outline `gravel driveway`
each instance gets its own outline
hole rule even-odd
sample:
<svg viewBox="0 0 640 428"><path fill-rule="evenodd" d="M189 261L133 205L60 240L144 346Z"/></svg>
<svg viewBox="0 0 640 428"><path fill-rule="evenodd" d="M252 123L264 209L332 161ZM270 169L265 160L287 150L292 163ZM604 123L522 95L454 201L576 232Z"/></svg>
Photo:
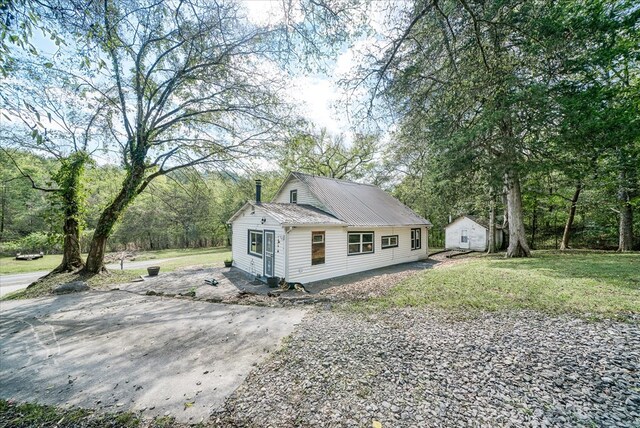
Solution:
<svg viewBox="0 0 640 428"><path fill-rule="evenodd" d="M243 381L254 365L279 346L281 338L289 334L306 312L301 310L227 305L137 295L121 291L109 292L89 292L28 300L0 302L0 398L64 406L76 406L112 412L123 411L142 412L143 417L172 415L180 422L196 422L208 419L211 412L221 407L227 396Z"/></svg>
<svg viewBox="0 0 640 428"><path fill-rule="evenodd" d="M451 319L446 313L432 310L406 309L366 316L333 311L319 311L308 317L294 332L283 351L274 355L256 369L230 398L215 421L224 426L308 427L315 426L348 427L371 427L374 420L380 421L383 427L468 426L605 426L640 427L640 327L638 323L588 322L567 317L550 317L530 312L480 314L467 320Z"/></svg>

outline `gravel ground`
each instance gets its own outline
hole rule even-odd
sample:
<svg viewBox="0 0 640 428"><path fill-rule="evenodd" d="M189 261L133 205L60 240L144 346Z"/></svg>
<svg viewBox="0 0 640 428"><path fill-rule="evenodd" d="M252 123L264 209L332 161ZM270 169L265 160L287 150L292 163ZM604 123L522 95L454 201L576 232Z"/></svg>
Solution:
<svg viewBox="0 0 640 428"><path fill-rule="evenodd" d="M567 317L550 317L532 312L480 313L462 320L435 310L404 309L369 315L321 310L307 317L290 337L284 348L254 370L243 385L227 400L224 411L213 417L213 421L223 426L297 427L301 426L370 427L377 420L385 427L465 426L605 426L640 427L640 323L589 322Z"/></svg>

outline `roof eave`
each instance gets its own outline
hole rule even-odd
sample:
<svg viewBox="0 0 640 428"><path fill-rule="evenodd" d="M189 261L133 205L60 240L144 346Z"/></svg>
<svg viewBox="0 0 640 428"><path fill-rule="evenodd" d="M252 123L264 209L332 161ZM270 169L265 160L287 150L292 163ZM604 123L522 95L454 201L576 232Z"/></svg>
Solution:
<svg viewBox="0 0 640 428"><path fill-rule="evenodd" d="M344 227L348 226L346 224L338 223L281 223L282 226L287 227Z"/></svg>
<svg viewBox="0 0 640 428"><path fill-rule="evenodd" d="M237 211L227 220L226 224L230 225L238 216L239 218L240 213L241 213L250 205L254 205L249 201L248 201Z"/></svg>
<svg viewBox="0 0 640 428"><path fill-rule="evenodd" d="M347 227L359 227L357 228L366 227L376 227L380 228L385 227L424 227L431 228L433 225L430 223L408 223L406 224L348 224Z"/></svg>

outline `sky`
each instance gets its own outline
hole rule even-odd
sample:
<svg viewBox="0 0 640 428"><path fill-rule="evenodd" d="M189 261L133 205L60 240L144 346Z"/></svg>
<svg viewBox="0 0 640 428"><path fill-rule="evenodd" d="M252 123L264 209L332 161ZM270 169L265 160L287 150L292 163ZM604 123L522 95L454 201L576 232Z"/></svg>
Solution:
<svg viewBox="0 0 640 428"><path fill-rule="evenodd" d="M292 78L288 94L290 98L300 106L299 113L316 126L317 129L326 128L329 133L336 136L341 134L345 135L347 144L351 141L351 133L350 124L346 112L339 107L338 103L343 99L341 89L338 83L341 77L345 76L354 66L354 56L351 50L345 49L329 67L324 74L300 74ZM276 24L281 20L282 12L282 0L245 0L244 4L247 9L249 20L256 24Z"/></svg>
<svg viewBox="0 0 640 428"><path fill-rule="evenodd" d="M338 82L350 72L355 66L355 59L354 49L344 48L322 74L315 74L302 72L291 76L287 95L298 107L296 112L309 121L318 130L325 128L329 134L335 137L343 134L345 143L350 144L353 133L348 116L345 111L340 105L340 101L344 101L343 94ZM241 0L246 9L249 20L258 25L269 24L278 24L282 19L282 0ZM38 31L34 35L34 45L44 52L53 53L58 48Z"/></svg>

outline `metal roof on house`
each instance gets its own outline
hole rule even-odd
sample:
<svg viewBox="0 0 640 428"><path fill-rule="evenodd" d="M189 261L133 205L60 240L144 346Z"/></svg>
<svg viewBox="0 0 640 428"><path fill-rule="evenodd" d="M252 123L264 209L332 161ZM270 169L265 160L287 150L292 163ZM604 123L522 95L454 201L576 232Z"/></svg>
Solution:
<svg viewBox="0 0 640 428"><path fill-rule="evenodd" d="M269 215L275 219L278 223L284 226L310 225L337 226L346 226L344 222L329 214L313 206L304 204L274 203L263 203L247 202L243 207L234 214L227 222L231 223L249 206L261 208Z"/></svg>
<svg viewBox="0 0 640 428"><path fill-rule="evenodd" d="M254 205L263 209L282 225L332 225L343 226L345 223L333 216L313 206L304 204L276 203L262 203Z"/></svg>
<svg viewBox="0 0 640 428"><path fill-rule="evenodd" d="M374 185L364 184L348 181L293 172L290 176L297 178L308 186L311 192L330 213L350 226L399 226L420 225L431 226L430 222L419 215L393 197Z"/></svg>

